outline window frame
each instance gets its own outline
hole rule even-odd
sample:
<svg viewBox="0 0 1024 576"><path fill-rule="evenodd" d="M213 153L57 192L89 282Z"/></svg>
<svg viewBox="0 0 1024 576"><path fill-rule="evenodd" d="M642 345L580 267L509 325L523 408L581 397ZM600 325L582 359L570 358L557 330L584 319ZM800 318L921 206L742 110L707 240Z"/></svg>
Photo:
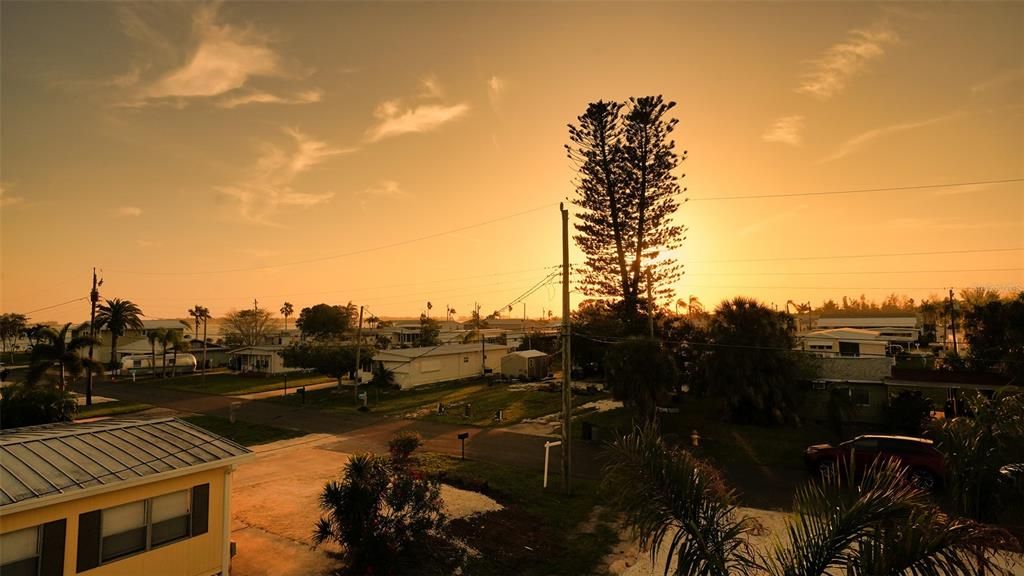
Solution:
<svg viewBox="0 0 1024 576"><path fill-rule="evenodd" d="M97 566L103 566L160 548L190 539L194 537L193 522L194 512L193 489L186 488L135 501L127 502L106 508L100 509L100 531L99 562ZM104 519L103 512L125 505L137 503L141 501L144 505L144 519L145 539L143 548L108 559L104 555L104 542L107 537L103 536L103 527ZM153 503L155 499L173 494L184 492L188 503L187 530L185 535L174 539L154 544L153 539ZM176 516L168 519L181 518Z"/></svg>
<svg viewBox="0 0 1024 576"><path fill-rule="evenodd" d="M27 561L27 560L34 559L35 568L34 572L37 576L41 573L42 561L43 529L43 524L31 526L5 533L4 536L23 531L35 530L36 534L35 543L35 555L4 564L0 564L0 568L7 568L9 572L9 567L15 564Z"/></svg>

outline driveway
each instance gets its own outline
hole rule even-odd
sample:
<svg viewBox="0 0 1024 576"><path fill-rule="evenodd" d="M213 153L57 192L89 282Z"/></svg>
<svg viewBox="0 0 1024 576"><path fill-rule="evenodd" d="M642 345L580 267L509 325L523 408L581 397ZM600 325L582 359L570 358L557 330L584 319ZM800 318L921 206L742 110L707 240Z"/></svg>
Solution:
<svg viewBox="0 0 1024 576"><path fill-rule="evenodd" d="M237 468L233 476L231 537L237 544L237 554L232 562L231 576L297 576L330 574L340 564L325 551L339 551L335 545L316 550L311 548L313 527L319 516L318 497L325 483L338 477L349 455L324 447L338 442L333 435L318 434L254 447L255 457Z"/></svg>

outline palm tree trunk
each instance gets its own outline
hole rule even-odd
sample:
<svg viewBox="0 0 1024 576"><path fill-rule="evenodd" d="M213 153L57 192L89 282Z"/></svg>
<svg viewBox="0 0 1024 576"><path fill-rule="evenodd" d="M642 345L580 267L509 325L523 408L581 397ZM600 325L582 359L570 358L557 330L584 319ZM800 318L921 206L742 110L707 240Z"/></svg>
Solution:
<svg viewBox="0 0 1024 576"><path fill-rule="evenodd" d="M177 359L178 352L178 348L176 345L173 350L172 363L172 378L176 377Z"/></svg>
<svg viewBox="0 0 1024 576"><path fill-rule="evenodd" d="M151 341L151 372L154 378L156 374L155 359L155 341Z"/></svg>
<svg viewBox="0 0 1024 576"><path fill-rule="evenodd" d="M167 347L164 343L162 350L162 362L161 377L166 379L166 365Z"/></svg>
<svg viewBox="0 0 1024 576"><path fill-rule="evenodd" d="M117 366L117 348L118 336L115 331L111 330L111 355L110 364L112 369L115 369Z"/></svg>

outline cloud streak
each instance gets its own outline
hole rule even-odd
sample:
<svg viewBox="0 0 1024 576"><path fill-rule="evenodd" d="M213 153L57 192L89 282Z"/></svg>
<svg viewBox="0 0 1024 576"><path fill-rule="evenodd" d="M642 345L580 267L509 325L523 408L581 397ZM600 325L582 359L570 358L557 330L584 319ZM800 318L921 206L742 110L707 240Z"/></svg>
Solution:
<svg viewBox="0 0 1024 576"><path fill-rule="evenodd" d="M136 207L132 206L123 206L118 208L117 213L119 216L126 217L137 217L141 216L143 212L141 208Z"/></svg>
<svg viewBox="0 0 1024 576"><path fill-rule="evenodd" d="M353 151L353 149L340 149L331 147L324 142L312 138L297 130L285 130L291 140L286 148L267 143L263 145L260 156L239 183L215 188L223 195L234 200L242 217L250 222L268 225L279 225L274 220L280 209L288 207L311 207L330 200L334 196L334 192L303 192L295 190L294 183L298 177L331 157Z"/></svg>
<svg viewBox="0 0 1024 576"><path fill-rule="evenodd" d="M375 142L391 137L414 133L422 133L435 130L446 124L463 116L469 111L469 106L466 102L452 105L428 104L410 107L404 107L396 100L382 102L373 113L379 122L367 131L367 139L371 142Z"/></svg>
<svg viewBox="0 0 1024 576"><path fill-rule="evenodd" d="M219 107L230 109L249 104L281 104L292 105L316 103L321 101L323 93L319 90L313 90L296 93L292 95L281 96L259 90L255 90L239 94L226 97L216 102Z"/></svg>
<svg viewBox="0 0 1024 576"><path fill-rule="evenodd" d="M22 203L24 202L24 197L18 196L13 196L8 193L9 191L7 185L0 184L0 207L6 207Z"/></svg>
<svg viewBox="0 0 1024 576"><path fill-rule="evenodd" d="M823 158L820 162L825 163L841 159L855 152L870 142L892 135L934 125L961 116L964 112L951 113L919 121L899 123L869 130L846 140L831 154Z"/></svg>
<svg viewBox="0 0 1024 576"><path fill-rule="evenodd" d="M792 115L779 118L773 124L762 136L762 140L766 142L786 144L792 146L800 146L802 143L802 133L804 126L804 117L801 115Z"/></svg>
<svg viewBox="0 0 1024 576"><path fill-rule="evenodd" d="M827 100L843 92L853 78L864 70L869 63L882 57L885 53L885 48L899 40L897 34L885 23L879 23L868 29L855 29L850 32L847 39L830 47L817 59L811 62L810 70L805 74L796 92L804 93L822 100Z"/></svg>

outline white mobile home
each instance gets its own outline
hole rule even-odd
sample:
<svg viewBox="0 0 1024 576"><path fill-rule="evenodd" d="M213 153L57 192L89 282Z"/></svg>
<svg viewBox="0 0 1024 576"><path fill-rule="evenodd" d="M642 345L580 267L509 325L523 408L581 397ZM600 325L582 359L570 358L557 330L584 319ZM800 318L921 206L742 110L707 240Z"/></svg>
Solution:
<svg viewBox="0 0 1024 576"><path fill-rule="evenodd" d="M402 349L383 350L377 353L373 360L394 374L396 383L405 389L432 383L451 381L472 377L479 377L483 372L484 365L490 371L500 371L501 359L515 348L509 345L473 343ZM482 351L485 356L482 360Z"/></svg>

